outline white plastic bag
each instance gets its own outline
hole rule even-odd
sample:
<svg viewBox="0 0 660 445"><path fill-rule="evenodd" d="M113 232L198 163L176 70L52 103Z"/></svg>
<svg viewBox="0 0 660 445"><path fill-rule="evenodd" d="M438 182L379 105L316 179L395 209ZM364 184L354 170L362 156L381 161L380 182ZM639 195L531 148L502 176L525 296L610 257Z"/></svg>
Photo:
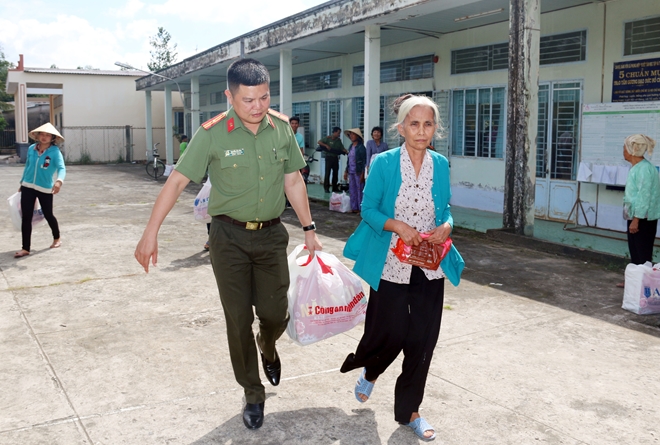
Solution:
<svg viewBox="0 0 660 445"><path fill-rule="evenodd" d="M344 192L341 193L333 192L330 199L329 204L329 210L344 213L351 212L350 196Z"/></svg>
<svg viewBox="0 0 660 445"><path fill-rule="evenodd" d="M649 261L642 265L628 264L625 271L625 282L623 303L622 308L641 315L654 314L660 313L660 264L653 266Z"/></svg>
<svg viewBox="0 0 660 445"><path fill-rule="evenodd" d="M314 258L309 259L309 255L298 258L299 254L305 249L305 245L298 245L288 257L290 280L288 299L290 319L286 330L289 337L297 343L304 346L350 330L365 319L367 303L360 278L351 271L333 255L316 250Z"/></svg>
<svg viewBox="0 0 660 445"><path fill-rule="evenodd" d="M196 197L194 201L194 216L196 220L203 223L207 223L211 222L211 218L208 214L208 207L211 188L211 183L209 179L207 179L202 188Z"/></svg>
<svg viewBox="0 0 660 445"><path fill-rule="evenodd" d="M171 174L174 168L174 165L170 164L167 164L164 171L164 176L167 177Z"/></svg>
<svg viewBox="0 0 660 445"><path fill-rule="evenodd" d="M21 200L21 192L16 192L7 199L9 207L10 217L15 229L19 231L21 230L22 219ZM38 199L36 200L33 212L32 225L35 226L45 220L45 218Z"/></svg>

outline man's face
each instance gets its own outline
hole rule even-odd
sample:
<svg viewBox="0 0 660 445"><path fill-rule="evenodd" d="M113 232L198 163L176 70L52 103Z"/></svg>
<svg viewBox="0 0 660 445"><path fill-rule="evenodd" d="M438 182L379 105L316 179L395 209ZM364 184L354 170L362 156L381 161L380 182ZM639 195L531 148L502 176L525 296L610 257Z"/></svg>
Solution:
<svg viewBox="0 0 660 445"><path fill-rule="evenodd" d="M259 124L265 116L269 107L270 103L269 85L266 83L256 86L250 86L240 85L233 95L229 88L225 93L230 103L238 116L244 124Z"/></svg>
<svg viewBox="0 0 660 445"><path fill-rule="evenodd" d="M292 129L294 134L296 134L299 127L299 121L295 120L291 120L293 121L290 121L290 125Z"/></svg>
<svg viewBox="0 0 660 445"><path fill-rule="evenodd" d="M339 138L341 134L341 130L338 130L332 133L332 138L335 139Z"/></svg>

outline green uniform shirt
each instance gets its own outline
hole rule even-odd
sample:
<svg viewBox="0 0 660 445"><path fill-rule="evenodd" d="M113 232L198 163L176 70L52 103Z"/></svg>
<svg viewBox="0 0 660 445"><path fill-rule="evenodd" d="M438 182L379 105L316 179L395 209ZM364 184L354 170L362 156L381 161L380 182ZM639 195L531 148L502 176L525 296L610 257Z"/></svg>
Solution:
<svg viewBox="0 0 660 445"><path fill-rule="evenodd" d="M188 143L189 142L181 142L180 145L180 151L179 156L181 157L185 151L187 147Z"/></svg>
<svg viewBox="0 0 660 445"><path fill-rule="evenodd" d="M343 153L344 147L340 137L333 139L329 136L321 139L321 141L329 146L332 151L327 151L327 150L323 152L326 157L336 157Z"/></svg>
<svg viewBox="0 0 660 445"><path fill-rule="evenodd" d="M175 169L193 181L199 183L203 178L207 170L212 186L209 202L208 215L225 215L240 221L266 221L279 217L285 209L284 174L295 172L306 165L287 118L286 122L277 117L277 113L270 110L261 123L256 135L246 128L232 108L228 111L205 123L195 133L184 154L179 160Z"/></svg>

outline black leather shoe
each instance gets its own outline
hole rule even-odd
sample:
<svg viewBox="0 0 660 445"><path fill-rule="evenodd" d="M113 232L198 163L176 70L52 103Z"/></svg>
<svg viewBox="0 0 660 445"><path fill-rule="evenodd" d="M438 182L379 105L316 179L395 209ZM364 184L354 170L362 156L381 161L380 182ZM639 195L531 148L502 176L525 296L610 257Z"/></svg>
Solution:
<svg viewBox="0 0 660 445"><path fill-rule="evenodd" d="M277 386L280 382L281 370L281 362L278 354L275 352L276 356L276 360L271 363L266 360L263 353L262 353L260 348L259 350L261 357L264 372L268 380L273 386Z"/></svg>
<svg viewBox="0 0 660 445"><path fill-rule="evenodd" d="M243 411L243 419L245 426L249 429L256 429L260 428L263 424L264 416L264 402L253 404L247 403Z"/></svg>

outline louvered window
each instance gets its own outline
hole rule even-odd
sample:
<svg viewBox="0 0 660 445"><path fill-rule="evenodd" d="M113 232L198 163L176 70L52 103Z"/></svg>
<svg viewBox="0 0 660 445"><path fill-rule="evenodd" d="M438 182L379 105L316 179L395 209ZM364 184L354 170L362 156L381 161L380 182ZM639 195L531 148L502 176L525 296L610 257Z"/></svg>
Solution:
<svg viewBox="0 0 660 445"><path fill-rule="evenodd" d="M211 93L211 104L219 104L226 103L226 96L224 92L225 91L221 92L217 92Z"/></svg>
<svg viewBox="0 0 660 445"><path fill-rule="evenodd" d="M508 68L508 43L502 43L500 44L490 45L479 47L456 50L452 51L451 56L451 74L460 74L464 73L488 71Z"/></svg>
<svg viewBox="0 0 660 445"><path fill-rule="evenodd" d="M636 20L625 24L624 55L632 55L649 53L654 52L660 52L660 17L656 17L642 20Z"/></svg>
<svg viewBox="0 0 660 445"><path fill-rule="evenodd" d="M505 112L505 89L501 87L497 88L487 88L455 90L452 95L452 122L451 126L452 138L452 154L459 156L498 158L503 158L504 137L506 121Z"/></svg>
<svg viewBox="0 0 660 445"><path fill-rule="evenodd" d="M419 57L390 61L381 63L380 68L380 82L384 83L400 81L413 80L433 77L433 55L428 55ZM353 86L364 85L364 65L354 66L353 73Z"/></svg>
<svg viewBox="0 0 660 445"><path fill-rule="evenodd" d="M341 88L341 84L342 74L341 70L337 70L320 73L296 77L292 78L292 92L296 93L329 89Z"/></svg>
<svg viewBox="0 0 660 445"><path fill-rule="evenodd" d="M578 31L556 35L541 37L540 42L540 64L543 65L583 61L586 59L586 47L587 31Z"/></svg>

